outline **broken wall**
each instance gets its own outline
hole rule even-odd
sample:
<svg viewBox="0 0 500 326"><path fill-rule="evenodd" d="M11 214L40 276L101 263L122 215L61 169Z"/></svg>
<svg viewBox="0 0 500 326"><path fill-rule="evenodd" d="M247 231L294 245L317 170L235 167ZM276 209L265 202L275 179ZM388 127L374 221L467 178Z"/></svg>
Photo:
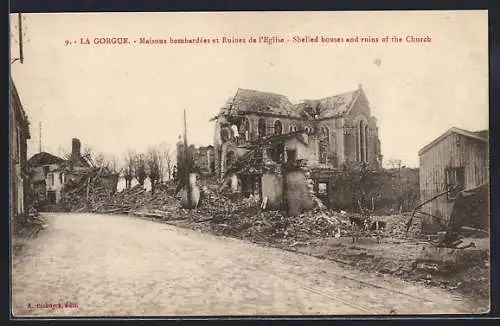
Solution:
<svg viewBox="0 0 500 326"><path fill-rule="evenodd" d="M296 160L307 160L307 165L313 167L318 165L318 142L316 138L304 134L307 144L295 138L287 140L285 143L285 152L289 150L296 150Z"/></svg>
<svg viewBox="0 0 500 326"><path fill-rule="evenodd" d="M312 209L314 205L313 200L308 188L307 183L307 178L304 172L299 170L287 172L285 176L286 188L286 192L285 196L287 203L288 214L292 216L296 216L301 214L304 211Z"/></svg>
<svg viewBox="0 0 500 326"><path fill-rule="evenodd" d="M283 197L283 179L280 174L269 172L267 172L262 175L262 181L261 185L262 189L262 198L267 198L267 204L266 208L273 209L277 209L281 208Z"/></svg>
<svg viewBox="0 0 500 326"><path fill-rule="evenodd" d="M237 144L231 141L224 143L221 147L221 149L219 159L220 161L215 163L219 165L220 176L223 176L226 171L227 171L228 167L227 165L228 153L232 152L232 159L233 161L246 154L249 150L245 148L241 148L237 146Z"/></svg>

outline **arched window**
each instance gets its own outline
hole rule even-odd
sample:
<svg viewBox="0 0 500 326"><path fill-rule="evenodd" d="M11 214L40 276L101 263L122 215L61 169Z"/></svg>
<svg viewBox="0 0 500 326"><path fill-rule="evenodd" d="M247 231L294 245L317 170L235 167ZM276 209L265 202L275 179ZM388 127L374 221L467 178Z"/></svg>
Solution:
<svg viewBox="0 0 500 326"><path fill-rule="evenodd" d="M279 135L282 134L282 125L280 121L278 120L276 120L274 124L274 133L275 135Z"/></svg>
<svg viewBox="0 0 500 326"><path fill-rule="evenodd" d="M363 121L361 121L359 122L360 140L360 160L361 162L365 162L365 131L363 123Z"/></svg>
<svg viewBox="0 0 500 326"><path fill-rule="evenodd" d="M264 118L260 118L258 122L258 133L259 137L264 137L266 134L266 122Z"/></svg>
<svg viewBox="0 0 500 326"><path fill-rule="evenodd" d="M240 124L239 133L240 134L239 136L246 141L249 141L250 139L250 124L248 119L246 119Z"/></svg>
<svg viewBox="0 0 500 326"><path fill-rule="evenodd" d="M306 126L305 129L306 133L311 134L312 132L312 128L310 126Z"/></svg>
<svg viewBox="0 0 500 326"><path fill-rule="evenodd" d="M360 120L358 125L357 126L357 142L356 146L357 156L357 160L360 162L367 162L368 160L368 127L365 121L364 120Z"/></svg>
<svg viewBox="0 0 500 326"><path fill-rule="evenodd" d="M325 126L324 126L320 128L320 132L319 153L319 162L323 164L326 164L328 160L329 146L330 142L329 135L329 129Z"/></svg>
<svg viewBox="0 0 500 326"><path fill-rule="evenodd" d="M365 142L365 161L368 162L368 147L369 131L368 126L366 123L364 127L365 128L364 132Z"/></svg>
<svg viewBox="0 0 500 326"><path fill-rule="evenodd" d="M250 140L250 124L248 119L246 119L244 125L245 130L244 133L245 140L248 141Z"/></svg>
<svg viewBox="0 0 500 326"><path fill-rule="evenodd" d="M289 127L289 131L290 133L293 132L297 131L297 126L295 124L291 124Z"/></svg>

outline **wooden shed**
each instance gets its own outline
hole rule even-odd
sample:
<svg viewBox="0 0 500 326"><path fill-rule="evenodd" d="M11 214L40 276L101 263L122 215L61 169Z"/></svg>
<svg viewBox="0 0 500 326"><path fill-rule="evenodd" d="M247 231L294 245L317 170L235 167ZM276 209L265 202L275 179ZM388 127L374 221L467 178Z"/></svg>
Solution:
<svg viewBox="0 0 500 326"><path fill-rule="evenodd" d="M422 207L422 211L437 217L447 224L450 217L455 199L459 191L472 188L489 183L488 162L488 131L473 132L453 127L424 147L419 151L420 169L419 168L420 200L423 202L439 194L451 190L445 195L441 196ZM423 230L430 232L439 230L439 223L434 217L425 216L422 224Z"/></svg>

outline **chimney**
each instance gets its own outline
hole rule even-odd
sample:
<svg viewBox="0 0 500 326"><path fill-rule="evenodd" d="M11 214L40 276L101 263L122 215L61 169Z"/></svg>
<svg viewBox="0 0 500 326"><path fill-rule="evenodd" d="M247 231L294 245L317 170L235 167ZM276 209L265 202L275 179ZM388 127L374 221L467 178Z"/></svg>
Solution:
<svg viewBox="0 0 500 326"><path fill-rule="evenodd" d="M72 147L71 160L73 164L77 164L80 160L81 156L81 143L79 139L75 138L73 138L72 141Z"/></svg>

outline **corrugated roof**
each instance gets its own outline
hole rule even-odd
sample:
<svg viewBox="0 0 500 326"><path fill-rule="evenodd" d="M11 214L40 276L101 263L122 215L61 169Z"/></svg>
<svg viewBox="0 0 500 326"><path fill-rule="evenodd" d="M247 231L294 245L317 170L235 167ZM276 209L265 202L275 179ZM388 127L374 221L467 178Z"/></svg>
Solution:
<svg viewBox="0 0 500 326"><path fill-rule="evenodd" d="M476 132L470 131L463 129L455 127L453 127L449 129L444 133L422 148L418 153L418 155L422 155L423 154L438 143L448 136L453 133L459 134L466 137L486 142L488 142L488 137L487 139L488 131L484 130ZM483 136L486 135L486 137Z"/></svg>
<svg viewBox="0 0 500 326"><path fill-rule="evenodd" d="M474 132L476 135L482 138L487 139L489 138L489 130L480 130L482 131L478 131Z"/></svg>

